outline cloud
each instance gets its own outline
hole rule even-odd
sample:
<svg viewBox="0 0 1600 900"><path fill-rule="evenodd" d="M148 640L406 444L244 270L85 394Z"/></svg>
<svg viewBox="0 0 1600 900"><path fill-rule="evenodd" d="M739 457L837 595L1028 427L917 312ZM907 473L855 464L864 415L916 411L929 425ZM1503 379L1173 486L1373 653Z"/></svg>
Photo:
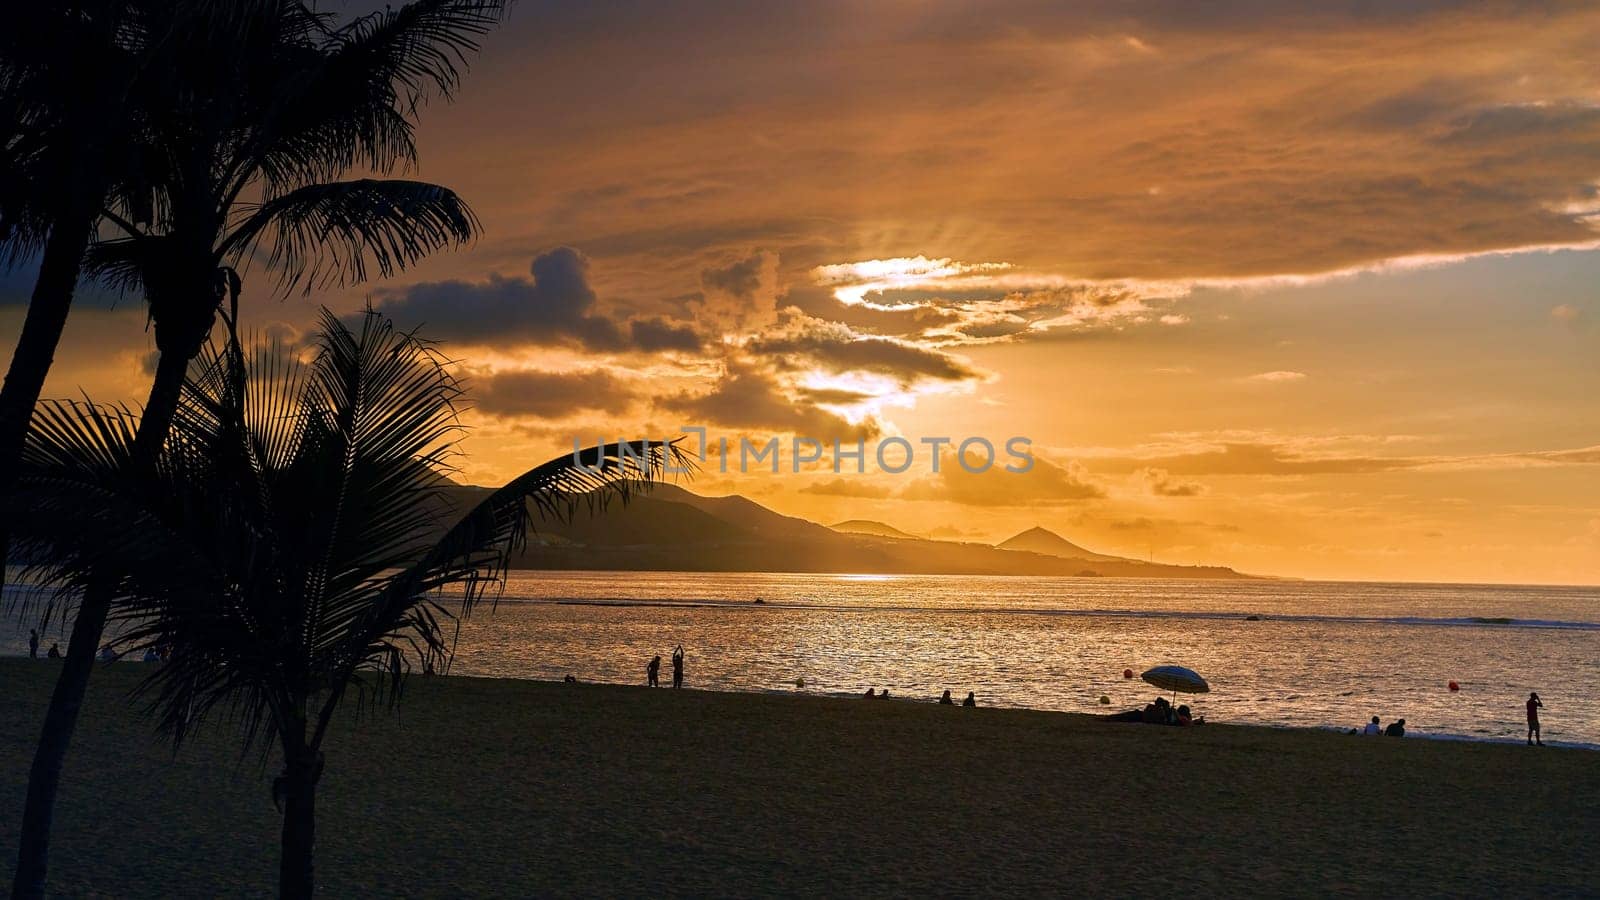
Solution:
<svg viewBox="0 0 1600 900"><path fill-rule="evenodd" d="M1308 377L1305 373L1285 370L1279 370L1259 373L1248 376L1245 380L1251 382L1273 384L1291 383L1301 381Z"/></svg>
<svg viewBox="0 0 1600 900"><path fill-rule="evenodd" d="M529 277L508 277L492 273L483 281L472 282L459 280L419 283L408 287L379 289L378 309L402 327L423 326L423 333L431 338L495 346L535 345L572 347L593 353L652 352L668 350L695 351L701 342L692 328L657 318L623 321L603 311L591 282L589 258L573 247L561 246L533 258Z"/></svg>
<svg viewBox="0 0 1600 900"><path fill-rule="evenodd" d="M612 351L624 349L626 343L615 321L594 314L597 297L589 282L589 261L581 252L569 247L560 247L535 257L530 266L531 278L491 275L483 282L446 281L421 283L406 288L381 290L379 309L403 327L422 324L427 334L436 338L486 344L526 343L541 344L574 344L589 350Z"/></svg>
<svg viewBox="0 0 1600 900"><path fill-rule="evenodd" d="M1205 486L1197 482L1177 480L1165 468L1148 467L1139 471L1139 475L1152 495L1167 497L1196 497L1206 492Z"/></svg>
<svg viewBox="0 0 1600 900"><path fill-rule="evenodd" d="M891 497L894 492L891 488L859 478L845 478L841 477L809 484L800 489L800 493L823 496L846 497L872 499L885 499Z"/></svg>
<svg viewBox="0 0 1600 900"><path fill-rule="evenodd" d="M487 377L473 377L472 394L477 410L501 417L521 417L560 418L582 412L620 413L634 402L635 394L627 382L602 369L592 369L574 372L556 372L533 370L498 371Z"/></svg>
<svg viewBox="0 0 1600 900"><path fill-rule="evenodd" d="M1528 458L1551 463L1585 465L1600 464L1600 445L1589 447L1563 450L1545 451L1538 451L1520 455Z"/></svg>
<svg viewBox="0 0 1600 900"><path fill-rule="evenodd" d="M889 376L905 386L920 380L947 381L966 381L980 379L981 373L971 365L948 353L890 338L855 335L846 326L810 320L803 331L777 336L758 338L745 345L746 352L769 359L781 367L792 369L814 364L834 372L865 372Z"/></svg>
<svg viewBox="0 0 1600 900"><path fill-rule="evenodd" d="M725 264L704 269L700 275L701 295L687 303L692 317L710 332L719 335L741 335L760 330L772 325L777 320L778 298L781 292L778 254L768 251L761 251Z"/></svg>
<svg viewBox="0 0 1600 900"><path fill-rule="evenodd" d="M691 352L700 350L702 345L701 338L691 326L674 324L659 318L635 320L629 324L634 345L644 352L674 351Z"/></svg>
<svg viewBox="0 0 1600 900"><path fill-rule="evenodd" d="M1552 308L1549 313L1552 320L1570 326L1577 326L1583 320L1583 311L1576 306L1571 304L1561 304Z"/></svg>
<svg viewBox="0 0 1600 900"><path fill-rule="evenodd" d="M1408 469L1438 463L1438 458L1404 457L1381 457L1354 455L1316 455L1270 443L1225 443L1216 448L1162 456L1142 457L1105 457L1089 460L1097 471L1163 472L1166 478L1205 475L1283 475L1363 474Z"/></svg>
<svg viewBox="0 0 1600 900"><path fill-rule="evenodd" d="M806 269L870 257L902 261L893 276L981 261L1090 279L1170 280L1320 274L1408 258L1593 242L1586 216L1563 206L1593 183L1599 73L1575 63L1600 37L1600 12L1591 5L1412 3L1041 4L1027 0L1000 0L979 6L936 3L866 9L826 2L808 14L710 3L630 9L630 29L600 29L580 11L551 6L508 25L496 39L520 52L461 98L461 121L484 122L483 131L431 155L430 170L465 173L490 225L520 229L519 238L576 241L598 254L685 265L753 246L775 247ZM567 90L531 97L525 85L559 80ZM1041 142L1040 135L1093 133L1093 141ZM699 65L680 65L684 45L694 45ZM833 26L850 21L848 41Z"/></svg>
<svg viewBox="0 0 1600 900"><path fill-rule="evenodd" d="M1094 482L1085 469L1076 462L1057 465L1035 455L1032 469L1024 473L1005 471L1003 454L994 467L982 472L971 472L959 465L954 452L945 452L941 458L940 471L921 478L907 486L897 495L899 499L949 502L982 507L1018 507L1051 506L1097 499L1105 496L1105 489ZM977 469L982 461L981 455L969 454L969 465Z"/></svg>
<svg viewBox="0 0 1600 900"><path fill-rule="evenodd" d="M796 393L797 397L809 403L842 406L848 406L858 404L875 399L877 395L866 392L834 388L800 388Z"/></svg>
<svg viewBox="0 0 1600 900"><path fill-rule="evenodd" d="M706 393L685 392L658 400L658 407L692 418L694 425L715 424L737 429L752 429L794 434L824 440L869 437L876 433L876 424L869 422L856 425L828 411L796 403L770 375L756 368L735 364Z"/></svg>

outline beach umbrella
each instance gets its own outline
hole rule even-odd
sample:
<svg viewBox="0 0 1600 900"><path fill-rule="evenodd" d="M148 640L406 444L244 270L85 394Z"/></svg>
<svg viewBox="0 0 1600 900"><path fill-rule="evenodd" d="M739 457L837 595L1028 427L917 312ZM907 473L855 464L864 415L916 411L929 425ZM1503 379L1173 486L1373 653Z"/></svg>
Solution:
<svg viewBox="0 0 1600 900"><path fill-rule="evenodd" d="M1191 669L1171 665L1152 668L1141 674L1142 680L1163 690L1171 690L1175 694L1179 692L1188 693L1204 693L1210 690L1208 683L1198 674Z"/></svg>

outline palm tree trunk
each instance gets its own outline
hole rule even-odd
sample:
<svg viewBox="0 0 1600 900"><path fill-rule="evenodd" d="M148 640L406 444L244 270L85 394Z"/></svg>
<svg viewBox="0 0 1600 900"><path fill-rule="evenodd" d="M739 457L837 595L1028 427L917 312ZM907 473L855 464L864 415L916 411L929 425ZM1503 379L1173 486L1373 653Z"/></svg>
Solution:
<svg viewBox="0 0 1600 900"><path fill-rule="evenodd" d="M315 792L322 770L322 754L305 746L303 723L299 734L284 734L285 768L282 783L285 802L280 854L280 898L300 900L312 897L314 888Z"/></svg>
<svg viewBox="0 0 1600 900"><path fill-rule="evenodd" d="M75 208L53 221L19 341L0 392L0 495L10 490L31 418L68 317L84 251L89 240L92 212ZM90 630L74 627L62 673L53 693L30 774L20 833L18 859L11 895L17 898L40 898L44 892L52 811L63 762L74 729L105 617L105 610L95 610L87 597L80 608L80 617L100 621L101 627ZM0 589L3 585L8 542L0 531Z"/></svg>
<svg viewBox="0 0 1600 900"><path fill-rule="evenodd" d="M89 241L94 212L80 199L67 207L52 223L21 332L0 393L0 497L10 490L32 415L53 361L71 306L83 256ZM0 523L0 590L4 587L9 542Z"/></svg>
<svg viewBox="0 0 1600 900"><path fill-rule="evenodd" d="M105 592L90 592L80 605L61 672L51 697L38 747L31 767L20 833L18 863L12 890L13 898L43 898L44 892L53 808L67 751L73 734L94 662L109 605Z"/></svg>
<svg viewBox="0 0 1600 900"><path fill-rule="evenodd" d="M169 351L160 353L155 376L147 402L142 412L134 446L135 466L153 466L167 438L181 394L191 356Z"/></svg>
<svg viewBox="0 0 1600 900"><path fill-rule="evenodd" d="M22 822L18 861L12 892L13 898L43 898L54 804L66 758L110 609L111 595L109 586L92 583L86 590L72 628L67 658L52 694L30 774ZM170 428L188 363L180 354L163 353L135 439L134 467L152 466Z"/></svg>

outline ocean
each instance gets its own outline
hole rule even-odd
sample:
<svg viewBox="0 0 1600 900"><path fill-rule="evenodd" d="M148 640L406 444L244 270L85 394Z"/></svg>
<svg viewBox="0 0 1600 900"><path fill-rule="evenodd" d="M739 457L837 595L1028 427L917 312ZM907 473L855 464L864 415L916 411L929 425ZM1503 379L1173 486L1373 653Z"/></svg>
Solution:
<svg viewBox="0 0 1600 900"><path fill-rule="evenodd" d="M1326 582L725 573L513 572L498 605L482 607L461 626L453 674L644 684L649 657L662 654L664 683L673 646L686 647L686 686L703 689L854 696L888 687L893 698L931 701L948 688L958 700L971 690L981 705L1101 713L1139 707L1158 694L1136 674L1163 663L1192 667L1210 682L1210 693L1178 697L1213 722L1343 729L1405 717L1409 735L1480 740L1523 740L1528 692L1541 694L1545 743L1600 746L1600 588ZM0 631L0 652L22 653L26 631L12 617Z"/></svg>

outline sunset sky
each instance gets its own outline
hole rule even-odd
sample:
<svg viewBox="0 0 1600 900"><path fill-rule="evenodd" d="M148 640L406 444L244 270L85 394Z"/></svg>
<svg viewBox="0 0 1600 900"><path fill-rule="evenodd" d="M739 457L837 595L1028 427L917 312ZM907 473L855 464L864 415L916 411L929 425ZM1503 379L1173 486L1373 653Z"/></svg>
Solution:
<svg viewBox="0 0 1600 900"><path fill-rule="evenodd" d="M1054 3L1048 2L520 3L476 61L456 103L424 109L420 176L455 188L483 218L484 239L378 285L280 300L260 267L246 273L247 321L289 336L304 332L320 304L351 312L366 302L446 343L474 388L462 478L492 484L572 447L572 438L665 437L699 424L714 436L933 437L1030 438L1040 464L1028 475L931 473L926 458L904 475L835 475L828 464L799 474L700 475L694 491L743 494L777 510L827 523L863 517L926 535L992 542L1039 524L1100 552L1312 578L1600 583L1600 6L1392 2ZM89 294L76 309L46 395L142 400L152 348L139 298ZM32 273L15 271L0 281L0 337L13 346Z"/></svg>

